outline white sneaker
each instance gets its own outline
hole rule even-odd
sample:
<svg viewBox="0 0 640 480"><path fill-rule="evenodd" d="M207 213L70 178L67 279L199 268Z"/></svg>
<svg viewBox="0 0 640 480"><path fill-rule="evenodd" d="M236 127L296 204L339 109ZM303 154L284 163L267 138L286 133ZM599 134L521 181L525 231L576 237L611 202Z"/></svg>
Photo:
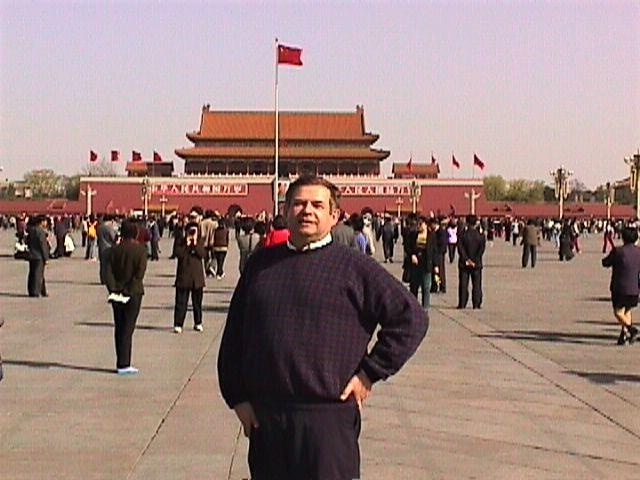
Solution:
<svg viewBox="0 0 640 480"><path fill-rule="evenodd" d="M203 332L203 325L201 324L199 324L194 326L194 330L199 332Z"/></svg>
<svg viewBox="0 0 640 480"><path fill-rule="evenodd" d="M118 368L117 370L117 374L121 376L126 376L135 375L139 373L139 371L136 367L128 366L130 367L122 368Z"/></svg>
<svg viewBox="0 0 640 480"><path fill-rule="evenodd" d="M176 326L173 328L173 332L177 334L181 334L183 330L182 327L178 326Z"/></svg>

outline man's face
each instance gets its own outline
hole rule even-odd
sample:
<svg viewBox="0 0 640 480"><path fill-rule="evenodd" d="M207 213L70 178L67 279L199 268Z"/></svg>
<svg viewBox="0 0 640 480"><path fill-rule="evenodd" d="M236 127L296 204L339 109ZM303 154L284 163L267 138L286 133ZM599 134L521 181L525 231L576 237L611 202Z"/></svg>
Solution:
<svg viewBox="0 0 640 480"><path fill-rule="evenodd" d="M319 185L299 186L287 207L287 217L288 227L291 233L291 242L298 247L324 238L337 222L339 215L339 210L330 206L330 192L326 187Z"/></svg>

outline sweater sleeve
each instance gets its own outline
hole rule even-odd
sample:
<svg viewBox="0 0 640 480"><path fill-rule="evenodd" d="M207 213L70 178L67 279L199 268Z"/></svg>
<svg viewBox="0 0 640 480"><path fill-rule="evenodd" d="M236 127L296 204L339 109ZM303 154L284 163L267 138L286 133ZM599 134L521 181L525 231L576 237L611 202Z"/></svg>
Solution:
<svg viewBox="0 0 640 480"><path fill-rule="evenodd" d="M242 336L244 317L244 306L246 302L246 279L249 274L245 273L240 279L232 297L221 342L217 363L219 384L222 396L226 403L231 408L238 404L248 400L248 393L244 385L242 374L242 367L243 347Z"/></svg>
<svg viewBox="0 0 640 480"><path fill-rule="evenodd" d="M396 373L408 360L415 352L426 334L429 322L428 316L414 297L408 292L406 288L380 266L371 261L373 272L368 273L362 293L364 317L380 327L377 336L377 341L371 350L363 359L360 366L372 382L383 380Z"/></svg>

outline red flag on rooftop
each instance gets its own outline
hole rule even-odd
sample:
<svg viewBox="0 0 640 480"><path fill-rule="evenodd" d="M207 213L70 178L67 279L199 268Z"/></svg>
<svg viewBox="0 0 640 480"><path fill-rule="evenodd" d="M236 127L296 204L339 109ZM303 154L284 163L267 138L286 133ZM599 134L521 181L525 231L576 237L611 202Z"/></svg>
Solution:
<svg viewBox="0 0 640 480"><path fill-rule="evenodd" d="M408 172L411 173L412 171L412 156L410 156L410 158L407 164L406 165Z"/></svg>
<svg viewBox="0 0 640 480"><path fill-rule="evenodd" d="M90 152L89 161L91 162L95 162L98 160L98 156L97 153L92 150Z"/></svg>
<svg viewBox="0 0 640 480"><path fill-rule="evenodd" d="M142 157L140 153L134 150L133 152L132 150L132 162L138 162L142 161Z"/></svg>
<svg viewBox="0 0 640 480"><path fill-rule="evenodd" d="M455 168L460 169L460 164L457 160L455 156L455 155L452 154L452 164Z"/></svg>
<svg viewBox="0 0 640 480"><path fill-rule="evenodd" d="M111 160L112 162L116 162L119 161L119 151L117 150L112 150L111 153Z"/></svg>
<svg viewBox="0 0 640 480"><path fill-rule="evenodd" d="M278 58L277 63L298 66L302 66L303 64L301 59L302 49L283 45L278 45L277 48Z"/></svg>
<svg viewBox="0 0 640 480"><path fill-rule="evenodd" d="M431 154L431 162L433 165L437 164L437 161L433 154Z"/></svg>
<svg viewBox="0 0 640 480"><path fill-rule="evenodd" d="M153 153L153 162L163 162L163 160L159 153L158 154L155 150Z"/></svg>
<svg viewBox="0 0 640 480"><path fill-rule="evenodd" d="M474 166L478 166L482 171L485 167L485 165L483 161L479 159L479 158L474 152Z"/></svg>

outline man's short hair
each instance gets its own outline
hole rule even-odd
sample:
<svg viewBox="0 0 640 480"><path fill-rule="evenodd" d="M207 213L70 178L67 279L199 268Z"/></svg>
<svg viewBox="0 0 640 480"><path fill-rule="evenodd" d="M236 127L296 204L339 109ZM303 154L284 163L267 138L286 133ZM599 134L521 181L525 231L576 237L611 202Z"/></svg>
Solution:
<svg viewBox="0 0 640 480"><path fill-rule="evenodd" d="M285 197L285 201L287 206L291 205L294 195L300 187L307 186L324 186L330 193L330 210L339 209L340 197L340 191L336 185L321 177L313 175L303 175L290 184Z"/></svg>
<svg viewBox="0 0 640 480"><path fill-rule="evenodd" d="M130 220L124 220L120 228L120 234L123 239L134 239L137 237L137 233L138 229L136 223Z"/></svg>
<svg viewBox="0 0 640 480"><path fill-rule="evenodd" d="M628 227L627 227L622 230L621 235L624 244L632 244L637 242L638 240L638 231L636 228Z"/></svg>

